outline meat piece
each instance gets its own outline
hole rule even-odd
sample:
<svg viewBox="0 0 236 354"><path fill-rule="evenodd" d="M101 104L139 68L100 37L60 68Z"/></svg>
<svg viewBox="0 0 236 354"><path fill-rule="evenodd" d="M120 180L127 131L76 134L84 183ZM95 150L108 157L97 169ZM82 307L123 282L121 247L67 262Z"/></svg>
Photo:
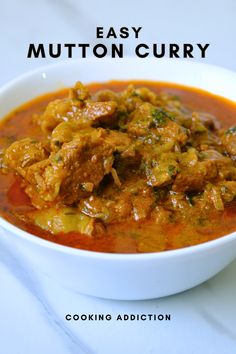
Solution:
<svg viewBox="0 0 236 354"><path fill-rule="evenodd" d="M207 183L204 193L204 201L208 204L213 204L214 208L219 211L223 211L224 209L224 204L221 196L221 192L220 189L213 185L209 183L208 185Z"/></svg>
<svg viewBox="0 0 236 354"><path fill-rule="evenodd" d="M75 122L72 121L68 122L64 122L59 124L53 131L51 137L51 151L59 151L63 144L71 141L75 139L81 139L83 136L94 135L102 133L102 136L105 140L108 145L113 146L114 150L118 152L124 151L132 146L130 137L125 133L113 130L107 130L100 128L95 129L95 128L87 126L81 127L83 126L79 126Z"/></svg>
<svg viewBox="0 0 236 354"><path fill-rule="evenodd" d="M69 205L75 202L80 198L87 195L87 189L84 190L83 183L91 183L94 189L97 187L105 175L111 171L113 160L113 150L109 145L105 144L100 134L91 136L87 136L82 139L75 139L70 142L64 144L58 153L52 153L48 159L32 166L27 170L26 179L30 186L30 195L32 199L36 191L44 201L48 201L61 200L64 204Z"/></svg>
<svg viewBox="0 0 236 354"><path fill-rule="evenodd" d="M179 158L181 166L184 167L190 167L196 165L196 164L198 161L198 152L197 150L193 148L189 148L187 151L182 153Z"/></svg>
<svg viewBox="0 0 236 354"><path fill-rule="evenodd" d="M194 163L194 165L188 167L184 165L180 164L181 172L177 175L173 185L173 190L178 191L188 192L197 191L202 191L208 182L213 182L217 179L223 180L224 179L236 179L236 169L231 159L222 155L222 154L215 150L207 150L199 153L199 157L200 161Z"/></svg>
<svg viewBox="0 0 236 354"><path fill-rule="evenodd" d="M137 221L139 220L146 219L151 212L154 200L152 195L132 195L130 192L120 191L119 194L112 195L108 198L103 195L102 197L98 196L92 196L86 199L81 200L80 205L80 210L85 214L90 217L100 219L107 223L118 222L128 218L130 219L132 218Z"/></svg>
<svg viewBox="0 0 236 354"><path fill-rule="evenodd" d="M87 88L79 82L77 82L74 88L70 90L68 98L60 99L55 100L49 103L44 112L38 119L38 122L41 127L42 131L47 134L50 134L55 127L59 124L63 122L73 121L73 120L77 122L77 125L83 126L88 125L93 125L99 123L105 123L110 121L112 116L116 113L117 105L116 101L96 102L92 101L89 93Z"/></svg>
<svg viewBox="0 0 236 354"><path fill-rule="evenodd" d="M207 184L207 185L204 192L204 201L209 204L213 204L215 209L220 211L224 210L224 203L229 203L235 199L236 195L236 181L226 181L215 184L217 185Z"/></svg>
<svg viewBox="0 0 236 354"><path fill-rule="evenodd" d="M143 220L147 218L150 214L153 206L153 201L154 203L153 197L149 195L150 196L143 196L137 195L139 196L135 196L132 198L133 212L133 217L135 221Z"/></svg>
<svg viewBox="0 0 236 354"><path fill-rule="evenodd" d="M215 130L220 129L221 125L219 120L213 115L205 112L198 112L198 116L203 125L207 128L211 130Z"/></svg>
<svg viewBox="0 0 236 354"><path fill-rule="evenodd" d="M62 145L74 139L75 136L78 131L78 127L75 128L75 125L71 122L63 122L59 124L58 124L52 132L50 142L51 151L59 151ZM82 130L84 131L86 127ZM90 127L87 129L91 129Z"/></svg>
<svg viewBox="0 0 236 354"><path fill-rule="evenodd" d="M208 130L204 131L200 132L202 133L194 133L192 130L191 135L189 141L193 147L200 151L202 151L212 149L219 149L221 144L220 138L219 137L215 132Z"/></svg>
<svg viewBox="0 0 236 354"><path fill-rule="evenodd" d="M143 87L139 88L135 88L134 86L130 85L128 90L127 91L127 97L131 96L132 97L140 98L143 102L148 102L152 104L152 105L156 105L159 101L159 99L157 95L154 92L147 88ZM122 96L123 98L123 95Z"/></svg>
<svg viewBox="0 0 236 354"><path fill-rule="evenodd" d="M98 218L107 223L117 222L126 219L133 219L137 221L139 220L146 219L151 212L155 201L155 196L152 189L146 185L146 181L138 176L134 179L130 174L130 179L126 174L126 179L124 179L121 185L115 187L107 183L102 190L100 190L99 196L94 195L80 201L80 210L87 215L94 218Z"/></svg>
<svg viewBox="0 0 236 354"><path fill-rule="evenodd" d="M152 113L152 111L154 107L149 103L143 103L135 110L133 112L131 116L131 119L128 124L127 129L128 132L136 136L142 136L146 134L148 129L150 128L153 120Z"/></svg>
<svg viewBox="0 0 236 354"><path fill-rule="evenodd" d="M123 155L130 154L127 156L131 157L131 149L133 154L134 154L134 147L130 138L126 133L121 132L113 130L106 130L104 136L104 138L106 142L109 146L113 147L114 151L117 152L122 153Z"/></svg>
<svg viewBox="0 0 236 354"><path fill-rule="evenodd" d="M190 130L194 133L203 133L207 131L207 130L211 130L213 131L220 128L220 122L212 115L207 113L199 112L193 112L192 114Z"/></svg>
<svg viewBox="0 0 236 354"><path fill-rule="evenodd" d="M191 192L202 191L207 182L212 181L216 178L218 173L216 165L214 161L203 161L199 162L192 167L184 168L176 177L173 184L172 189L177 192Z"/></svg>
<svg viewBox="0 0 236 354"><path fill-rule="evenodd" d="M163 127L161 127L157 129L157 133L160 137L160 141L161 143L166 142L171 142L171 141L175 144L185 145L188 139L188 130L181 126L177 123L173 121L168 121L168 123Z"/></svg>
<svg viewBox="0 0 236 354"><path fill-rule="evenodd" d="M99 91L94 95L93 100L97 102L113 101L117 102L118 100L118 96L114 91L110 90L106 89L108 90L103 90Z"/></svg>
<svg viewBox="0 0 236 354"><path fill-rule="evenodd" d="M227 130L221 137L221 141L224 147L230 156L236 159L236 126L234 126Z"/></svg>
<svg viewBox="0 0 236 354"><path fill-rule="evenodd" d="M131 195L128 193L122 192L118 195L114 195L109 198L105 198L104 196L99 197L97 196L92 196L86 199L83 199L80 203L80 209L84 214L93 218L101 219L103 221L107 223L117 222L130 217L132 210Z"/></svg>
<svg viewBox="0 0 236 354"><path fill-rule="evenodd" d="M43 132L49 133L60 123L64 121L72 121L76 122L77 126L90 126L99 123L104 123L109 122L113 114L115 114L117 106L116 102L112 101L108 102L88 102L81 108L80 103L76 103L71 100L66 100L57 100L50 103L43 114L40 118L40 124Z"/></svg>
<svg viewBox="0 0 236 354"><path fill-rule="evenodd" d="M224 202L228 203L232 201L236 196L236 181L225 181L218 184L218 188L220 189L221 195L222 198Z"/></svg>
<svg viewBox="0 0 236 354"><path fill-rule="evenodd" d="M86 100L90 99L91 96L87 87L83 85L79 80L69 92L69 98L82 102Z"/></svg>
<svg viewBox="0 0 236 354"><path fill-rule="evenodd" d="M136 90L133 85L129 85L127 88L127 89L120 93L119 98L119 106L128 113L130 113L132 112L141 105L145 102L142 97Z"/></svg>
<svg viewBox="0 0 236 354"><path fill-rule="evenodd" d="M173 177L177 174L178 170L178 163L173 159L165 160L158 161L154 167L150 168L146 168L147 182L147 184L153 187L158 187L167 185L173 182Z"/></svg>
<svg viewBox="0 0 236 354"><path fill-rule="evenodd" d="M69 92L69 98L57 99L49 103L42 115L38 117L38 122L43 132L48 134L59 124L64 121L66 122L74 118L82 108L84 104L84 101L90 97L90 95L86 87L79 82L77 82L73 88Z"/></svg>
<svg viewBox="0 0 236 354"><path fill-rule="evenodd" d="M43 206L39 202L39 198L46 202L58 201L62 202L66 205L70 205L76 202L81 198L87 196L97 188L105 175L111 173L114 159L112 154L116 151L121 152L126 149L129 144L129 140L124 133L116 132L111 133L103 129L91 129L87 132L81 132L81 135L77 134L73 140L64 143L57 153L51 153L50 157L29 167L25 177L28 184L26 191L30 196L32 200L35 200L35 205L40 204L39 207ZM119 143L115 141L119 138Z"/></svg>
<svg viewBox="0 0 236 354"><path fill-rule="evenodd" d="M117 108L117 103L113 101L108 101L106 102L88 102L82 110L78 111L76 115L74 117L75 120L83 119L87 119L87 120L92 122L93 126L96 123L104 123L108 122L115 113Z"/></svg>
<svg viewBox="0 0 236 354"><path fill-rule="evenodd" d="M157 108L153 106L149 103L143 103L133 112L131 116L131 120L128 124L127 131L131 134L138 137L147 136L151 137L152 135L157 137L161 144L172 141L174 145L176 143L184 145L188 139L188 131L183 127L174 121L174 116L169 112L161 108Z"/></svg>
<svg viewBox="0 0 236 354"><path fill-rule="evenodd" d="M26 169L30 166L34 164L39 161L46 159L48 155L42 143L29 138L26 138L15 142L5 151L3 159L3 164L9 168L9 169L14 170L22 176L24 177Z"/></svg>
<svg viewBox="0 0 236 354"><path fill-rule="evenodd" d="M233 162L229 157L224 156L219 152L216 150L211 149L209 150L202 151L199 155L201 160L206 161L214 161L215 164L218 172L218 177L221 179L236 179L236 167Z"/></svg>
<svg viewBox="0 0 236 354"><path fill-rule="evenodd" d="M64 121L68 121L73 116L75 111L78 109L76 105L70 100L66 98L67 99L58 99L53 101L49 103L44 112L41 116L38 117L38 122L43 132L43 133L50 134L53 129L60 123Z"/></svg>

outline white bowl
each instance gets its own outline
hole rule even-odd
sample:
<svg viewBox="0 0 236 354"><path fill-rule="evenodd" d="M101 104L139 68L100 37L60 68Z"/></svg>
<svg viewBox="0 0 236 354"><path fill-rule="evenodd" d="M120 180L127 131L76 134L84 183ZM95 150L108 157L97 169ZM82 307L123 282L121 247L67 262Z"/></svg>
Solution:
<svg viewBox="0 0 236 354"><path fill-rule="evenodd" d="M79 292L105 298L120 299L146 299L160 297L180 292L195 286L212 277L230 263L236 256L236 232L218 239L195 246L166 252L143 254L110 254L74 249L53 243L27 233L4 220L0 217L0 227L8 242L28 263L29 267L39 270L63 284ZM127 58L122 60L109 59L103 60L96 60L92 59L62 62L35 71L20 77L8 84L0 90L0 116L4 117L7 113L21 104L41 94L53 91L66 86L72 86L77 79L85 83L97 81L139 79L174 82L197 87L236 101L236 74L225 69L198 63L176 60L168 60Z"/></svg>

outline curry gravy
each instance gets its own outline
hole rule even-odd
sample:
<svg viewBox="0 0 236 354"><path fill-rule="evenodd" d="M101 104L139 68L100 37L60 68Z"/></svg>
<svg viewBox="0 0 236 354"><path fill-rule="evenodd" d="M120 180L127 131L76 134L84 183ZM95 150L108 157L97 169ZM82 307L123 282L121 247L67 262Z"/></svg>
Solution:
<svg viewBox="0 0 236 354"><path fill-rule="evenodd" d="M218 238L236 230L236 201L232 202L226 206L223 212L214 211L203 220L199 220L197 225L188 217L177 223L171 220L167 223L159 224L150 219L142 221L127 221L108 224L105 232L98 232L94 237L78 233L70 232L66 234L51 234L34 225L25 222L25 214L35 210L23 187L22 178L12 173L4 174L0 171L0 212L4 218L19 227L35 235L53 242L77 248L101 252L118 253L135 253L165 251L197 244ZM113 81L105 83L94 83L87 86L93 94L99 90L109 89L118 92L126 88L128 84L132 83L137 87L146 87L157 93L164 92L177 96L188 109L206 112L215 115L221 122L223 127L227 128L236 123L236 104L230 101L201 90L168 83L160 83L145 81L131 81L124 82ZM0 137L0 150L4 149L16 140L27 137L40 140L42 136L41 130L32 121L32 116L43 112L49 102L57 98L64 98L68 93L68 89L63 90L39 97L23 105L12 112L1 122ZM191 215L197 218L197 210Z"/></svg>

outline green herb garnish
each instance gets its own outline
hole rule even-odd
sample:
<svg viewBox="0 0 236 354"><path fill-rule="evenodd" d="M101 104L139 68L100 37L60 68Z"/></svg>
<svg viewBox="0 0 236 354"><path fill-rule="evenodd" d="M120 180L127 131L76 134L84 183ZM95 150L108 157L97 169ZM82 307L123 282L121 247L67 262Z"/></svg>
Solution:
<svg viewBox="0 0 236 354"><path fill-rule="evenodd" d="M189 202L190 206L194 206L194 198L193 200L194 196L195 195L189 194L187 194L186 197L187 201Z"/></svg>
<svg viewBox="0 0 236 354"><path fill-rule="evenodd" d="M151 114L153 118L153 122L157 127L159 126L163 126L167 124L168 119L173 121L174 119L174 115L162 109L157 109L157 108L152 110Z"/></svg>
<svg viewBox="0 0 236 354"><path fill-rule="evenodd" d="M134 91L132 93L133 98L134 97L140 97L141 99L141 96L138 92Z"/></svg>
<svg viewBox="0 0 236 354"><path fill-rule="evenodd" d="M232 127L225 131L225 133L226 135L235 133L236 131L236 126Z"/></svg>
<svg viewBox="0 0 236 354"><path fill-rule="evenodd" d="M62 157L60 155L56 155L55 158L56 163L57 162L61 162L62 161Z"/></svg>
<svg viewBox="0 0 236 354"><path fill-rule="evenodd" d="M173 165L169 165L168 168L168 173L171 178L174 174L175 174L176 170L175 166Z"/></svg>

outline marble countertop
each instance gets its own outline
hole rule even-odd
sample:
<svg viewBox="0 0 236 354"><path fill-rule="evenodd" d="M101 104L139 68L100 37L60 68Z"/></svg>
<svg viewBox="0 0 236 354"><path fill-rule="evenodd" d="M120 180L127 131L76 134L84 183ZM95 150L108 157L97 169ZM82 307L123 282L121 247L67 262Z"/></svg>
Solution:
<svg viewBox="0 0 236 354"><path fill-rule="evenodd" d="M164 353L173 354L197 354L201 353L216 354L235 354L236 340L236 329L235 322L236 308L235 304L236 294L236 261L215 277L201 285L184 293L164 298L145 301L119 301L100 299L82 295L65 288L32 269L28 269L21 258L11 250L5 240L0 238L0 278L1 282L0 301L0 342L1 352L5 354L39 354L43 353L72 354L119 354L123 353L148 354ZM172 315L170 321L74 321L65 321L66 314L109 314L115 319L118 314L143 314L163 313Z"/></svg>
<svg viewBox="0 0 236 354"><path fill-rule="evenodd" d="M4 354L47 354L51 353L64 354L93 354L154 354L158 353L175 354L235 354L236 348L236 261L211 280L189 291L170 297L148 301L113 301L94 298L76 293L59 285L52 279L45 278L35 270L27 268L24 262L0 235L0 352ZM0 14L0 23L4 30L0 31L1 55L1 69L0 84L5 83L19 74L52 61L47 59L35 60L26 59L27 46L31 42L94 42L94 29L96 25L112 26L127 25L140 25L144 27L143 41L186 42L211 42L211 48L205 61L236 70L236 46L231 46L235 39L236 29L235 19L236 5L235 0L228 0L224 2L207 1L189 2L182 0L177 3L173 0L168 0L168 10L161 1L147 0L145 10L136 1L135 16L129 24L134 2L126 2L122 0L110 6L110 2L103 0L97 1L88 0L84 3L73 0L42 0L38 3L27 0L7 0ZM117 314L171 313L171 321L66 321L64 316L69 313L74 314L110 314L115 318ZM167 19L171 25L166 26ZM122 10L125 3L126 11Z"/></svg>

